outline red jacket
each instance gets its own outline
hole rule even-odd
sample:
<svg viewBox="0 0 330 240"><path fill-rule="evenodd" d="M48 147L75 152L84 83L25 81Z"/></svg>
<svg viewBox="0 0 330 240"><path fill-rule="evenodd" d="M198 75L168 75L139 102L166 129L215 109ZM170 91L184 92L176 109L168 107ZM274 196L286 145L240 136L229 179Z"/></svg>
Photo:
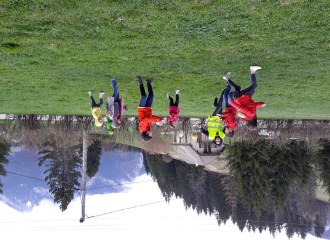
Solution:
<svg viewBox="0 0 330 240"><path fill-rule="evenodd" d="M242 95L236 99L236 102L230 99L229 102L232 106L246 115L246 117L240 119L246 120L250 120L255 116L256 112L256 108L262 106L263 102L259 102L255 103L252 99L252 97L247 95Z"/></svg>
<svg viewBox="0 0 330 240"><path fill-rule="evenodd" d="M237 125L236 120L237 110L233 107L226 107L226 111L221 115L225 116L221 118L225 121L226 126L235 130L237 129Z"/></svg>
<svg viewBox="0 0 330 240"><path fill-rule="evenodd" d="M138 109L139 125L140 123L139 130L141 132L145 132L152 128L151 127L152 123L156 122L157 121L161 121L162 119L160 117L152 115L152 111L151 107L145 107L143 108L139 107Z"/></svg>

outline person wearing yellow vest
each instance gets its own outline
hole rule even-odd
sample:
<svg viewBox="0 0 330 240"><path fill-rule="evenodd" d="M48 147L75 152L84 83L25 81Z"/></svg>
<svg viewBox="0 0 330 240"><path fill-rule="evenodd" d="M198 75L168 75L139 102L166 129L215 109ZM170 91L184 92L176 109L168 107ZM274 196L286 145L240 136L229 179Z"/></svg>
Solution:
<svg viewBox="0 0 330 240"><path fill-rule="evenodd" d="M93 97L91 92L88 92L91 100L92 102L92 107L91 109L93 117L95 120L95 125L98 127L102 126L103 122L103 117L101 115L101 108L103 105L103 98L102 98L105 93L106 92L99 92L99 97L100 103L98 104L97 105Z"/></svg>
<svg viewBox="0 0 330 240"><path fill-rule="evenodd" d="M221 146L223 142L222 140L225 136L225 134L223 128L223 120L218 116L217 115L222 113L223 108L222 110L223 97L224 91L222 91L219 101L217 104L216 109L213 113L212 115L208 116L208 120L207 124L208 130L204 130L200 125L197 126L201 129L199 130L210 139L213 139L213 143L214 142L218 148Z"/></svg>

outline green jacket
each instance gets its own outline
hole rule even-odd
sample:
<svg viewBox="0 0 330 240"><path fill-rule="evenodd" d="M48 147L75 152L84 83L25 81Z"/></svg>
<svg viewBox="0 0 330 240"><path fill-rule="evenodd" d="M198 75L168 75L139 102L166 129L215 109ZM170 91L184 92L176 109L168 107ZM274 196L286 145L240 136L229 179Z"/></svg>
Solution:
<svg viewBox="0 0 330 240"><path fill-rule="evenodd" d="M114 130L113 132L114 128L110 125L112 124L112 120L107 116L106 115L107 121L107 129L109 130L109 134L112 135L114 134Z"/></svg>
<svg viewBox="0 0 330 240"><path fill-rule="evenodd" d="M209 137L210 139L214 139L216 136L217 132L219 132L220 139L225 137L225 133L223 131L222 125L223 126L222 122L220 122L218 117L216 116L210 116L212 115L208 116L208 124L207 122L208 127Z"/></svg>

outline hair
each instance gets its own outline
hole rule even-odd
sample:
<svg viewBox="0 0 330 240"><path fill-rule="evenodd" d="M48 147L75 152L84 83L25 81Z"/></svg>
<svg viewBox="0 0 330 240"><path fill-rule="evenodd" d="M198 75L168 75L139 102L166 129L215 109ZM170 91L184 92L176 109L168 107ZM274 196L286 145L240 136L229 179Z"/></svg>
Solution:
<svg viewBox="0 0 330 240"><path fill-rule="evenodd" d="M221 137L218 136L214 138L213 143L218 147L220 147L222 145L223 141ZM216 141L217 138L221 139L220 140L220 144L217 144Z"/></svg>
<svg viewBox="0 0 330 240"><path fill-rule="evenodd" d="M227 136L225 137L232 138L234 136L234 130L230 132L225 134Z"/></svg>
<svg viewBox="0 0 330 240"><path fill-rule="evenodd" d="M169 124L170 128L175 128L177 127L173 125L173 121L169 121Z"/></svg>
<svg viewBox="0 0 330 240"><path fill-rule="evenodd" d="M119 124L118 120L122 120L122 116L118 116L114 119L116 123L116 128L120 128L121 126L121 121Z"/></svg>
<svg viewBox="0 0 330 240"><path fill-rule="evenodd" d="M257 115L256 115L250 120L248 120L246 125L249 130L253 131L257 129Z"/></svg>
<svg viewBox="0 0 330 240"><path fill-rule="evenodd" d="M148 134L147 136L147 132L142 132L141 137L144 141L148 141L152 139L152 136L151 138Z"/></svg>

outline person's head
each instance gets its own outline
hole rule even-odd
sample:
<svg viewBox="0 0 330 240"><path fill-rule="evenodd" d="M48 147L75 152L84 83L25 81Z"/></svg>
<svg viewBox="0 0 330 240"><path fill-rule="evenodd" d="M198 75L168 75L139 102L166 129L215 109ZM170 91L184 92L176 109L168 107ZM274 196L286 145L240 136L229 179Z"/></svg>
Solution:
<svg viewBox="0 0 330 240"><path fill-rule="evenodd" d="M222 144L222 139L218 136L216 137L215 138L213 142L217 145L215 146L220 147Z"/></svg>
<svg viewBox="0 0 330 240"><path fill-rule="evenodd" d="M145 132L142 132L141 137L144 141L148 141L152 139L152 132L149 128L149 130Z"/></svg>
<svg viewBox="0 0 330 240"><path fill-rule="evenodd" d="M247 121L246 125L249 130L253 131L257 129L257 116L256 114L253 118L253 119Z"/></svg>
<svg viewBox="0 0 330 240"><path fill-rule="evenodd" d="M121 126L122 119L121 116L116 116L116 118L114 119L116 127L116 128L120 128Z"/></svg>
<svg viewBox="0 0 330 240"><path fill-rule="evenodd" d="M123 109L124 111L128 111L128 110L127 106L124 106Z"/></svg>
<svg viewBox="0 0 330 240"><path fill-rule="evenodd" d="M226 137L231 138L234 136L234 130L230 128L226 127L224 130L224 132L226 136Z"/></svg>
<svg viewBox="0 0 330 240"><path fill-rule="evenodd" d="M177 126L177 121L170 121L168 122L170 127L172 128L176 128Z"/></svg>
<svg viewBox="0 0 330 240"><path fill-rule="evenodd" d="M101 127L103 123L103 117L99 117L98 119L95 119L95 124L97 127Z"/></svg>

